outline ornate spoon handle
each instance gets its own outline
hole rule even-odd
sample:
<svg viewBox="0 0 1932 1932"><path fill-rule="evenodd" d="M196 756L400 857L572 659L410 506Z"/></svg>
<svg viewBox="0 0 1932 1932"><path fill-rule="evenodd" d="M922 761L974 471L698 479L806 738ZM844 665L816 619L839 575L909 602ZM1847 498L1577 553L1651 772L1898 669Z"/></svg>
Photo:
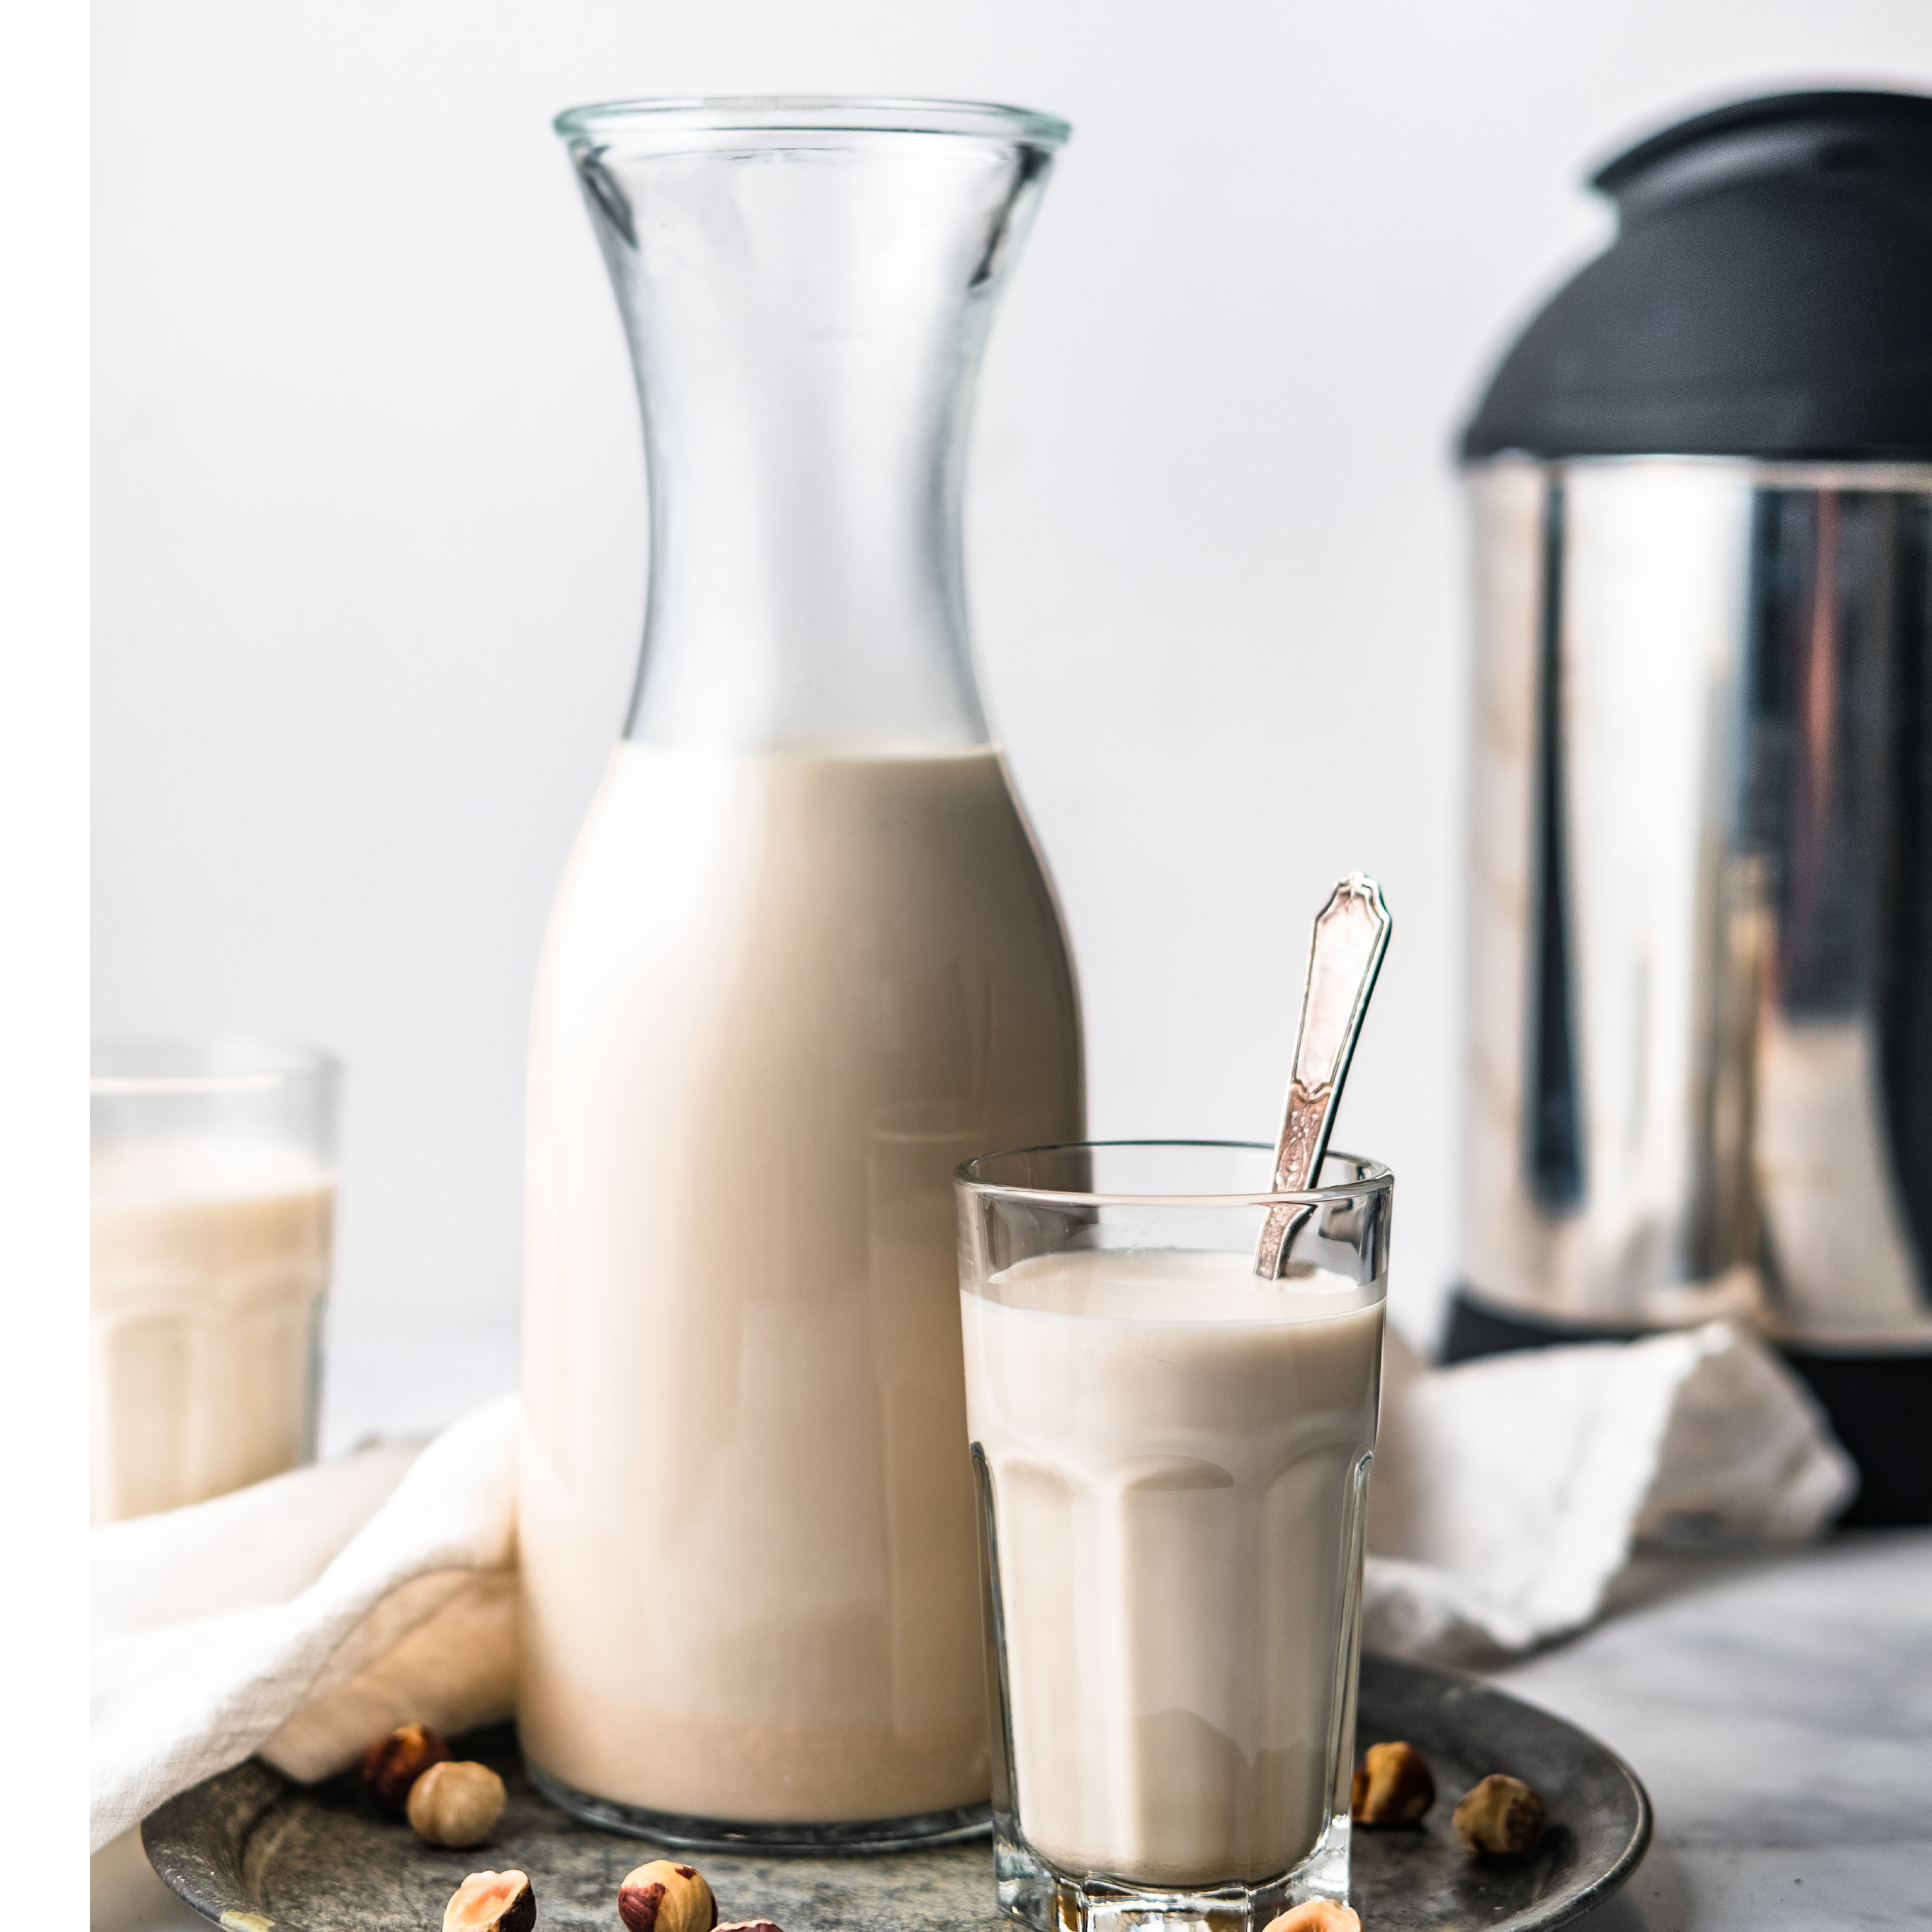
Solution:
<svg viewBox="0 0 1932 1932"><path fill-rule="evenodd" d="M1274 1190L1293 1192L1308 1188L1318 1177L1354 1046L1388 941L1393 923L1377 884L1358 873L1341 880L1314 922L1295 1052L1273 1174ZM1269 1209L1258 1242L1254 1271L1264 1280L1279 1278L1292 1234L1310 1210L1282 1205Z"/></svg>

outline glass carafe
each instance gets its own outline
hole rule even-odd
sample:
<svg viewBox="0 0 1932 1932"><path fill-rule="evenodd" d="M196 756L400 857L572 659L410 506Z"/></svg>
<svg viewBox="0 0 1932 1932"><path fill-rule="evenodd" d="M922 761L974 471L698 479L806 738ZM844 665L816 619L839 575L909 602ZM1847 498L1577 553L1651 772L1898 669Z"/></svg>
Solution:
<svg viewBox="0 0 1932 1932"><path fill-rule="evenodd" d="M650 474L651 556L644 646L628 725L568 865L548 929L534 1002L530 1073L522 1521L524 1750L544 1788L580 1816L679 1844L884 1845L971 1830L984 1819L988 1759L950 1178L954 1164L982 1150L1078 1138L1084 1079L1076 986L1053 894L985 722L971 670L959 548L962 472L974 382L993 308L1066 128L1034 113L946 103L764 100L614 104L560 118L616 290L636 366Z"/></svg>

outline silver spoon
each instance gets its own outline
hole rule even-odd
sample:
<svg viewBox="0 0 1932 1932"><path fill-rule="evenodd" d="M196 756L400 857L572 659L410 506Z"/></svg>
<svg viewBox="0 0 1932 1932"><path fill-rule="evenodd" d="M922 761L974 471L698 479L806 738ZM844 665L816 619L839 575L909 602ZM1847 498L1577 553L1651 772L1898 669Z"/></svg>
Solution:
<svg viewBox="0 0 1932 1932"><path fill-rule="evenodd" d="M1276 1151L1272 1185L1275 1192L1302 1192L1318 1178L1354 1047L1390 934L1392 922L1378 884L1367 876L1355 873L1340 880L1314 922L1296 1045L1284 1114ZM1292 1237L1310 1210L1278 1204L1269 1209L1257 1244L1254 1272L1270 1281L1280 1278Z"/></svg>

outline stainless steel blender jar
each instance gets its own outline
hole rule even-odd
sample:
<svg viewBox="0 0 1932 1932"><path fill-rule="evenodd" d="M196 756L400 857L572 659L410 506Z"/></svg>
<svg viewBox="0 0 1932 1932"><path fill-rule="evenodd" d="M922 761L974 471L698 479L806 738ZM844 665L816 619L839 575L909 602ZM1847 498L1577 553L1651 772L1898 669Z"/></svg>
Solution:
<svg viewBox="0 0 1932 1932"><path fill-rule="evenodd" d="M1862 1473L1850 1521L1932 1521L1932 98L1846 92L1785 94L1719 108L1643 141L1594 176L1618 207L1618 234L1531 323L1497 371L1462 444L1474 519L1476 624L1464 1271L1447 1342L1450 1359L1556 1340L1639 1333L1726 1312L1762 1322L1820 1399Z"/></svg>

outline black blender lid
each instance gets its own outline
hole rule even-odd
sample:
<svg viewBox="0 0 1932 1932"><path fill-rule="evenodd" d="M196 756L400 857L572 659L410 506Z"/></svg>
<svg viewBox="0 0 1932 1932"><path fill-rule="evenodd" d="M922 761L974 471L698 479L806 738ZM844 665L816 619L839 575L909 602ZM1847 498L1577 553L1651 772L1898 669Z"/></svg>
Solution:
<svg viewBox="0 0 1932 1932"><path fill-rule="evenodd" d="M1658 454L1720 454L1796 460L1932 460L1932 96L1875 92L1790 93L1733 104L1695 117L1640 142L1599 170L1590 184L1617 202L1618 236L1546 305L1503 361L1462 441L1466 459L1516 452L1545 457Z"/></svg>

